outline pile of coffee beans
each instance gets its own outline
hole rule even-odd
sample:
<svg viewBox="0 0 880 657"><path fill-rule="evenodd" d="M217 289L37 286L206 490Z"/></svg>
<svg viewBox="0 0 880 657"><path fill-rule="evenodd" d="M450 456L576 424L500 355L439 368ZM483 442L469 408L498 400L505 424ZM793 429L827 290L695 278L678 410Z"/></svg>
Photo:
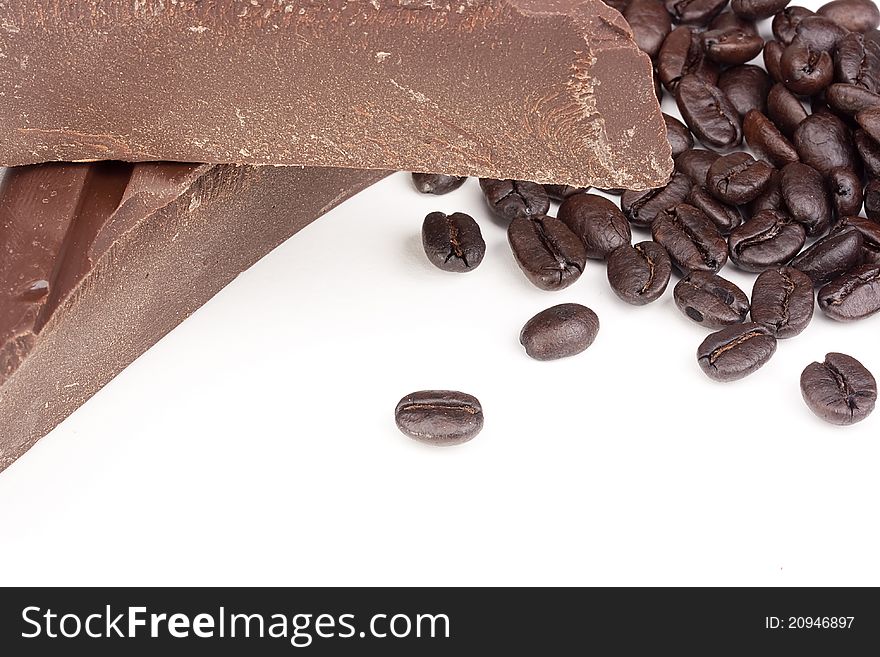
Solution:
<svg viewBox="0 0 880 657"><path fill-rule="evenodd" d="M562 290L579 278L589 259L606 261L609 285L619 298L635 306L650 303L664 295L674 271L681 276L673 291L676 306L689 318L713 331L697 349L697 363L708 376L719 381L739 380L765 365L776 351L778 340L795 337L809 325L816 307L832 320L850 322L880 313L880 29L880 11L872 0L834 0L814 11L778 0L658 0L605 0L629 21L637 45L653 60L658 100L670 93L685 122L664 114L676 170L666 186L650 190L601 190L621 197L619 205L586 189L508 180L479 181L491 213L508 224L508 237L514 258L530 282L544 290ZM804 369L800 387L808 407L831 424L851 424L867 417L878 397L875 378L853 357L833 353ZM529 356L543 361L577 354L591 345L600 324L594 312L576 304L563 304L538 313L522 330L520 340ZM448 271L467 272L480 264L486 249L478 226L469 215L431 213L423 226L424 251L435 265ZM414 410L398 407L398 424L406 434L437 444L456 443L473 436L483 420L478 402L460 393L435 392L415 394L454 401L456 412L439 403L436 419L419 410L418 432L410 429ZM424 193L442 194L459 187L465 179L435 174L413 174L415 186ZM758 274L750 296L719 274L726 265ZM773 38L765 43L755 23L770 18ZM633 244L633 230L649 230L651 239ZM561 203L557 217L548 216L552 199ZM479 409L479 421L461 409ZM450 422L461 420L460 431L450 430ZM749 62L761 55L764 68Z"/></svg>

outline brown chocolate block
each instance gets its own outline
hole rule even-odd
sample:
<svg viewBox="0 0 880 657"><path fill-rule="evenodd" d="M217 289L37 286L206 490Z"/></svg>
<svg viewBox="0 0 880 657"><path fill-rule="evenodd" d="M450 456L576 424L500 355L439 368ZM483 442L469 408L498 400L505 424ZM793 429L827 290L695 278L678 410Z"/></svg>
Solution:
<svg viewBox="0 0 880 657"><path fill-rule="evenodd" d="M0 163L17 165L49 161L118 160L305 165L436 172L560 184L641 190L666 184L672 165L664 125L653 89L651 61L636 46L630 29L619 13L598 0L133 0L26 0L0 2Z"/></svg>
<svg viewBox="0 0 880 657"><path fill-rule="evenodd" d="M4 469L134 360L243 271L291 235L345 199L386 175L382 172L345 169L105 162L98 164L46 164L7 170L0 184L0 470Z"/></svg>

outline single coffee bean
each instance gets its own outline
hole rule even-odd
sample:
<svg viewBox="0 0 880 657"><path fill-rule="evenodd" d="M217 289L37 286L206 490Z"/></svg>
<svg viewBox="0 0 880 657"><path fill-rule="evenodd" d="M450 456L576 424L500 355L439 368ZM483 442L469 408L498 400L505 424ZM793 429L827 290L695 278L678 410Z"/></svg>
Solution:
<svg viewBox="0 0 880 657"><path fill-rule="evenodd" d="M712 379L723 382L728 382L738 380L752 373L767 363L775 352L777 344L776 339L767 328L755 323L745 323L724 328L708 336L697 350L698 363L703 371Z"/></svg>
<svg viewBox="0 0 880 657"><path fill-rule="evenodd" d="M858 129L853 132L853 137L857 151L864 165L865 171L869 178L875 178L880 177L880 144L870 137L862 129Z"/></svg>
<svg viewBox="0 0 880 657"><path fill-rule="evenodd" d="M872 107L859 112L854 116L857 122L867 135L876 141L880 141L880 107Z"/></svg>
<svg viewBox="0 0 880 657"><path fill-rule="evenodd" d="M455 190L462 186L468 177L453 176L441 174L423 173L412 173L412 178L414 185L419 192L426 194L443 195Z"/></svg>
<svg viewBox="0 0 880 657"><path fill-rule="evenodd" d="M683 25L673 29L665 39L657 56L657 72L665 88L673 93L681 77L688 74L694 74L712 83L717 81L719 74L718 66L705 56L699 34L694 28Z"/></svg>
<svg viewBox="0 0 880 657"><path fill-rule="evenodd" d="M703 143L722 148L728 148L740 144L742 136L740 117L729 100L718 87L695 75L690 74L682 77L675 90L676 102L689 128Z"/></svg>
<svg viewBox="0 0 880 657"><path fill-rule="evenodd" d="M482 261L485 254L486 246L479 227L473 218L463 213L445 214L441 212L433 212L425 218L422 228L422 241L425 252L432 264L445 271L454 272L466 272L475 269Z"/></svg>
<svg viewBox="0 0 880 657"><path fill-rule="evenodd" d="M560 206L558 217L571 231L581 239L586 249L587 258L604 260L618 247L630 244L632 235L628 221L616 204L603 197L585 193L571 196Z"/></svg>
<svg viewBox="0 0 880 657"><path fill-rule="evenodd" d="M742 223L742 217L738 209L734 206L729 205L718 200L704 187L694 185L691 190L686 202L703 212L712 222L722 235L728 235L731 231Z"/></svg>
<svg viewBox="0 0 880 657"><path fill-rule="evenodd" d="M843 168L835 168L830 171L826 179L828 186L834 216L839 217L860 214L863 202L863 191L861 177L854 170Z"/></svg>
<svg viewBox="0 0 880 657"><path fill-rule="evenodd" d="M632 305L644 305L657 299L665 292L671 276L672 263L664 247L654 241L646 241L630 246L621 246L608 257L607 274L610 286L619 298Z"/></svg>
<svg viewBox="0 0 880 657"><path fill-rule="evenodd" d="M652 226L652 238L666 249L674 265L684 274L697 270L716 272L722 268L727 260L727 245L725 240L711 221L698 209L682 202L673 208L666 210L658 215Z"/></svg>
<svg viewBox="0 0 880 657"><path fill-rule="evenodd" d="M823 112L809 116L795 129L793 142L802 162L812 167L825 176L832 168L843 167L858 170L857 157L852 142L852 138L846 125L837 117L830 113Z"/></svg>
<svg viewBox="0 0 880 657"><path fill-rule="evenodd" d="M834 233L852 230L856 230L862 234L862 262L866 264L880 264L880 223L871 220L860 216L846 216L839 219L834 228Z"/></svg>
<svg viewBox="0 0 880 657"><path fill-rule="evenodd" d="M699 25L706 25L717 15L723 10L727 3L727 0L665 0L665 5L666 9L676 23L681 23Z"/></svg>
<svg viewBox="0 0 880 657"><path fill-rule="evenodd" d="M671 29L671 17L660 0L631 0L623 14L633 33L635 42L642 51L649 55L652 59L656 57L665 38Z"/></svg>
<svg viewBox="0 0 880 657"><path fill-rule="evenodd" d="M639 191L625 190L621 199L621 207L625 215L632 224L639 227L650 227L659 213L680 203L688 196L692 183L688 177L680 173L675 173L669 183L665 186L660 188Z"/></svg>
<svg viewBox="0 0 880 657"><path fill-rule="evenodd" d="M830 107L839 114L854 115L862 110L880 106L880 95L867 90L863 87L844 83L833 83L825 91L825 98Z"/></svg>
<svg viewBox="0 0 880 657"><path fill-rule="evenodd" d="M731 8L737 15L754 21L769 18L781 11L787 6L790 0L731 0Z"/></svg>
<svg viewBox="0 0 880 657"><path fill-rule="evenodd" d="M732 232L729 238L729 255L732 262L745 271L761 272L768 268L777 267L787 264L802 248L806 239L806 231L802 225L794 221L787 215L781 212L770 210L765 210L758 213Z"/></svg>
<svg viewBox="0 0 880 657"><path fill-rule="evenodd" d="M771 120L758 110L750 110L745 116L743 122L743 133L747 143L757 156L777 167L782 167L791 162L796 162L799 158L796 150L786 137L782 134Z"/></svg>
<svg viewBox="0 0 880 657"><path fill-rule="evenodd" d="M759 35L749 31L734 27L720 30L711 30L703 33L701 38L705 53L711 59L721 64L732 65L738 65L746 63L762 52L764 41Z"/></svg>
<svg viewBox="0 0 880 657"><path fill-rule="evenodd" d="M744 211L746 219L754 217L758 213L764 210L786 211L785 204L779 186L780 173L776 170L767 186L762 193L751 202L744 207Z"/></svg>
<svg viewBox="0 0 880 657"><path fill-rule="evenodd" d="M487 179L483 178L480 183L488 205L493 214L507 222L517 218L525 218L545 215L550 209L550 199L543 186L537 183L522 181Z"/></svg>
<svg viewBox="0 0 880 657"><path fill-rule="evenodd" d="M767 328L778 339L790 338L799 334L810 324L814 311L814 295L812 281L804 274L791 266L766 270L757 277L753 287L750 313L752 321Z"/></svg>
<svg viewBox="0 0 880 657"><path fill-rule="evenodd" d="M800 95L810 95L817 94L831 84L834 78L834 64L829 52L817 50L796 39L783 52L780 61L780 71L784 85L793 92Z"/></svg>
<svg viewBox="0 0 880 657"><path fill-rule="evenodd" d="M864 191L864 206L865 212L868 218L874 221L880 221L880 179L872 179L867 184Z"/></svg>
<svg viewBox="0 0 880 657"><path fill-rule="evenodd" d="M724 11L711 20L708 26L708 30L723 29L732 27L736 27L756 33L758 33L758 28L754 20L745 17L731 11Z"/></svg>
<svg viewBox="0 0 880 657"><path fill-rule="evenodd" d="M409 437L436 446L449 446L464 443L475 437L483 427L484 418L481 404L475 397L461 392L436 390L414 392L402 398L395 409L395 420L400 431Z"/></svg>
<svg viewBox="0 0 880 657"><path fill-rule="evenodd" d="M695 270L679 281L673 291L674 299L677 306L685 315L694 321L712 329L717 329L744 322L749 312L749 300L743 291L733 283L713 273Z"/></svg>
<svg viewBox="0 0 880 657"><path fill-rule="evenodd" d="M819 417L832 424L842 426L852 425L866 418L874 409L877 398L877 385L874 377L856 358L840 353L828 353L822 363L814 362L807 366L800 377L800 386L803 398L808 407Z"/></svg>
<svg viewBox="0 0 880 657"><path fill-rule="evenodd" d="M863 35L854 32L846 35L840 42L834 56L835 72L835 78L837 82L851 84L875 93L880 92L880 44L865 39Z"/></svg>
<svg viewBox="0 0 880 657"><path fill-rule="evenodd" d="M786 46L780 42L772 40L765 43L762 56L767 73L774 82L779 83L783 82L783 76L781 70L781 58Z"/></svg>
<svg viewBox="0 0 880 657"><path fill-rule="evenodd" d="M561 185L545 184L543 186L549 198L558 202L562 202L571 196L589 191L589 188L574 187L567 185Z"/></svg>
<svg viewBox="0 0 880 657"><path fill-rule="evenodd" d="M508 239L516 261L528 279L535 285L544 290L559 290L569 286L580 276L584 269L587 257L586 250L580 239L559 219L546 216L520 217L513 220L508 228Z"/></svg>
<svg viewBox="0 0 880 657"><path fill-rule="evenodd" d="M687 127L679 120L663 112L663 116L667 131L667 137L672 150L672 157L675 158L683 152L693 147L694 143L693 137Z"/></svg>
<svg viewBox="0 0 880 657"><path fill-rule="evenodd" d="M877 28L880 23L880 11L872 0L833 0L820 7L816 13L829 19L846 29L855 32L865 32Z"/></svg>
<svg viewBox="0 0 880 657"><path fill-rule="evenodd" d="M584 306L574 303L567 303L554 306L539 313L530 319L523 328L520 335L520 342L525 348L527 354L534 359L544 361L558 359L575 355L585 351L594 341L599 330L599 320L595 312Z"/></svg>
<svg viewBox="0 0 880 657"><path fill-rule="evenodd" d="M777 40L787 46L794 39L797 34L797 28L800 22L806 17L816 15L812 11L800 6L789 6L774 16L772 23L772 31Z"/></svg>
<svg viewBox="0 0 880 657"><path fill-rule="evenodd" d="M806 227L808 235L818 235L823 233L828 229L831 219L831 207L826 193L824 181L820 173L808 165L799 162L795 162L787 165L780 170L780 189L787 211L793 219Z"/></svg>
<svg viewBox="0 0 880 657"><path fill-rule="evenodd" d="M701 186L705 184L709 168L721 155L713 151L701 149L691 149L679 155L675 160L675 167L676 171L682 173L695 185Z"/></svg>
<svg viewBox="0 0 880 657"><path fill-rule="evenodd" d="M780 130L784 134L789 137L793 136L797 127L809 116L798 98L782 84L775 84L771 89L768 95L767 104L768 116Z"/></svg>
<svg viewBox="0 0 880 657"><path fill-rule="evenodd" d="M821 288L818 293L818 302L820 309L829 317L841 322L853 321L866 318L880 311L880 265L874 264L865 264L857 267L844 274Z"/></svg>
<svg viewBox="0 0 880 657"><path fill-rule="evenodd" d="M753 65L745 64L727 69L719 76L717 84L727 97L740 116L745 116L751 109L766 111L766 99L771 85L770 78L761 68Z"/></svg>
<svg viewBox="0 0 880 657"><path fill-rule="evenodd" d="M852 229L844 232L836 232L822 238L795 258L790 265L807 275L811 280L814 286L819 287L837 278L862 262L863 236L859 231Z"/></svg>
<svg viewBox="0 0 880 657"><path fill-rule="evenodd" d="M847 35L848 31L830 20L822 16L813 15L804 17L797 25L795 30L796 34L794 41L800 41L816 50L829 52L833 52L837 47L840 41Z"/></svg>
<svg viewBox="0 0 880 657"><path fill-rule="evenodd" d="M746 152L735 152L721 157L713 163L708 172L706 186L712 195L724 202L737 205L748 203L759 195L767 186L774 171L772 166L761 160L756 160Z"/></svg>

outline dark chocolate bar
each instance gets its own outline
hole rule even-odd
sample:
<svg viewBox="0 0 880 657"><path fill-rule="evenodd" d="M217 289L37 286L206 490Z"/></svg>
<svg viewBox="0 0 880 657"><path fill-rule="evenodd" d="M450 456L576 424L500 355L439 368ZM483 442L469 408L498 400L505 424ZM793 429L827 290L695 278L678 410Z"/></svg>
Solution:
<svg viewBox="0 0 880 657"><path fill-rule="evenodd" d="M90 0L86 1L26 0L0 3L0 163L18 165L49 161L117 160L306 165L431 172L607 188L645 189L666 184L672 169L669 145L653 86L651 61L638 48L622 15L599 0L252 0Z"/></svg>

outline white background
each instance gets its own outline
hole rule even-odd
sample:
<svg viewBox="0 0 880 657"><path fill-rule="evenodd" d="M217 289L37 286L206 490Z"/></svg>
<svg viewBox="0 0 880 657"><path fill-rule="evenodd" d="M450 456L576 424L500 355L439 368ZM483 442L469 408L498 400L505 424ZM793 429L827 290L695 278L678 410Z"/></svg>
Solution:
<svg viewBox="0 0 880 657"><path fill-rule="evenodd" d="M847 326L818 315L801 337L780 342L776 355L761 371L735 384L713 383L698 368L694 351L707 333L676 310L670 289L660 301L643 308L630 307L612 295L602 264L591 260L581 280L560 293L543 292L527 283L509 253L504 228L490 218L475 180L444 198L418 195L400 173L341 206L269 255L143 356L0 477L0 583L119 585L561 585L698 584L879 585L880 412L852 428L832 427L813 416L801 400L797 379L805 365L834 349L852 354L880 375L880 316ZM486 412L485 430L466 446L438 449L416 443L396 431L392 411L401 395L423 388L455 388L478 395ZM600 335L587 353L562 361L543 363L528 359L517 341L520 328L535 312L564 301L587 304L601 317ZM489 249L481 267L468 274L448 274L429 265L420 247L420 221L433 210L470 212L480 223ZM722 273L750 292L753 278L729 266Z"/></svg>

